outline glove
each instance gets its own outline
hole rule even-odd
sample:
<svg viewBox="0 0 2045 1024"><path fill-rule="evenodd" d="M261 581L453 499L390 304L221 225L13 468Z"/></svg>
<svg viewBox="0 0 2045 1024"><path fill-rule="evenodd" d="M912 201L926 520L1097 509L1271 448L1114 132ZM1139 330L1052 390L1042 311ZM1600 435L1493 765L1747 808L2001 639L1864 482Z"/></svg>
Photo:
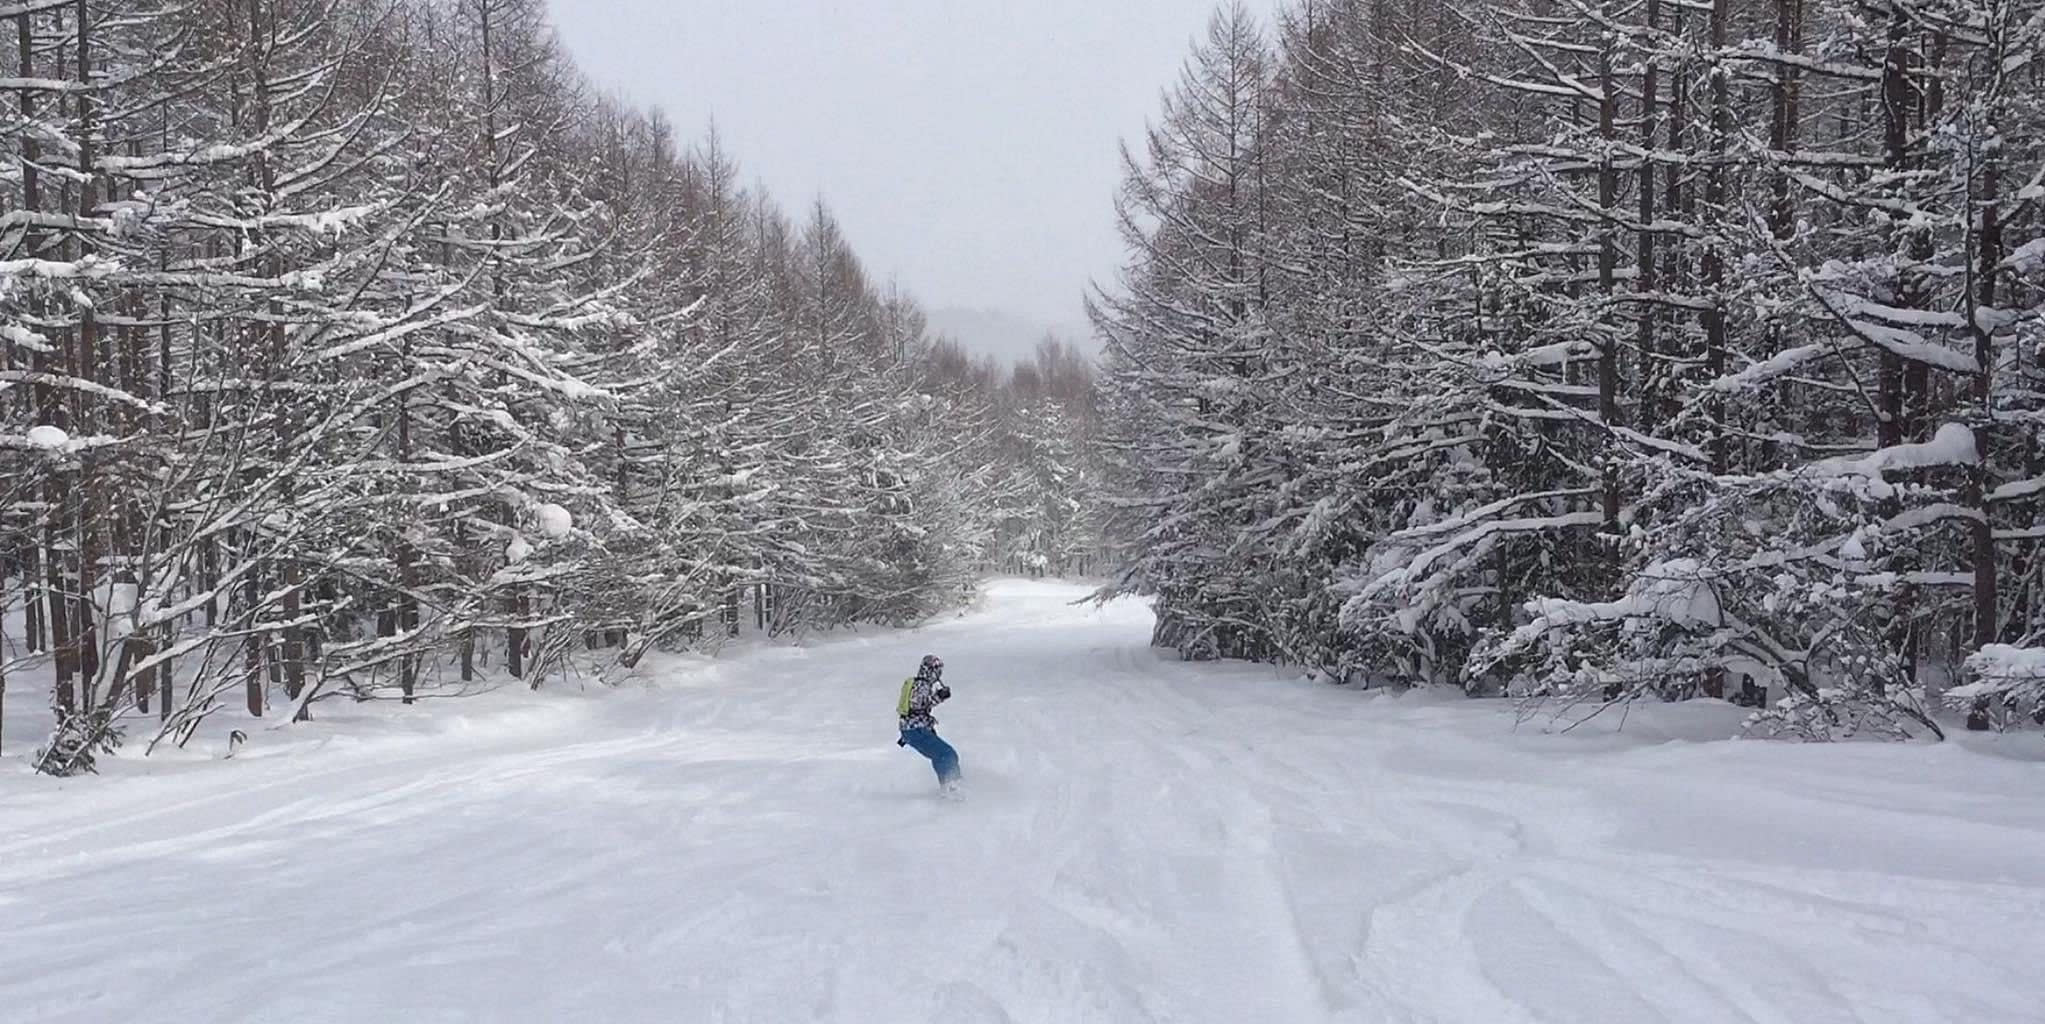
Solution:
<svg viewBox="0 0 2045 1024"><path fill-rule="evenodd" d="M939 701L948 700L952 696L951 692L947 686L941 684L935 691L935 696Z"/></svg>
<svg viewBox="0 0 2045 1024"><path fill-rule="evenodd" d="M906 740L898 737L897 744L898 747L906 747Z"/></svg>

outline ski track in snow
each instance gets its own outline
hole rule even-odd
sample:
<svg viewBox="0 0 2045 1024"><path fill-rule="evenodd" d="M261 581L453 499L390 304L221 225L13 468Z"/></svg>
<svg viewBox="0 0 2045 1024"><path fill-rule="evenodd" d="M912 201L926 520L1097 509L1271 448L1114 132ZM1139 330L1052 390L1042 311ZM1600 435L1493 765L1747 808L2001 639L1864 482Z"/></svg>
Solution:
<svg viewBox="0 0 2045 1024"><path fill-rule="evenodd" d="M1727 734L1738 715L1708 707L1648 709L1627 732L1542 736L1493 703L1361 696L1250 666L1184 665L1146 649L1149 612L1136 604L1076 608L1077 586L998 582L979 611L923 629L655 664L649 688L590 697L492 698L401 713L414 732L361 740L332 722L262 733L236 761L121 760L101 780L36 780L10 756L0 786L0 1021L419 1022L1521 1022L2020 1022L2045 1015L2045 810L2036 763L1965 745L1812 747L1694 742L1658 734L1655 719ZM939 713L968 773L964 802L939 801L926 762L892 744L895 688L925 650L943 654L957 698Z"/></svg>

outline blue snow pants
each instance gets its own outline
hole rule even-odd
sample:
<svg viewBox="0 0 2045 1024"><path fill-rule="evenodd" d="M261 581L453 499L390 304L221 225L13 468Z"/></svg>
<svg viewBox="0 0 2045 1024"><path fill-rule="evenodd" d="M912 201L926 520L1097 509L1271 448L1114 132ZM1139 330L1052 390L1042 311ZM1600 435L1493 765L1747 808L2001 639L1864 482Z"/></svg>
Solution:
<svg viewBox="0 0 2045 1024"><path fill-rule="evenodd" d="M934 729L926 728L902 729L901 737L907 745L930 760L940 783L947 783L960 777L959 759L954 748L938 736Z"/></svg>

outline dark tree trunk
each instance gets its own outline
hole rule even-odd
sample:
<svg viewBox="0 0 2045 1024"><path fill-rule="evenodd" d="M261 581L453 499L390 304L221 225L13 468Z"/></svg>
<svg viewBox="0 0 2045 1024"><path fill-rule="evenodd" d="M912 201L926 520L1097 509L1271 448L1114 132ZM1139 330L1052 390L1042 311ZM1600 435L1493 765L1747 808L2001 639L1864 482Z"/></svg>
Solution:
<svg viewBox="0 0 2045 1024"><path fill-rule="evenodd" d="M1618 86L1612 50L1615 43L1608 37L1597 53L1600 90L1598 117L1599 138L1604 144L1598 172L1599 207L1602 216L1598 246L1598 276L1601 301L1608 317L1616 288L1618 255L1614 220L1618 215L1618 172L1610 154L1618 139L1617 126ZM1621 508L1618 446L1610 431L1624 422L1619 400L1619 340L1616 331L1610 331L1601 339L1598 370L1599 418L1608 435L1603 439L1606 451L1603 469L1602 510L1606 532L1618 534ZM1603 6L1608 14L1611 4Z"/></svg>
<svg viewBox="0 0 2045 1024"><path fill-rule="evenodd" d="M1712 380L1723 376L1726 370L1728 335L1723 297L1726 280L1726 262L1722 239L1714 237L1706 242L1701 260L1704 291L1709 307L1702 314L1701 323L1705 336L1705 375ZM1732 128L1732 114L1728 75L1714 67L1710 76L1709 148L1711 157L1706 173L1705 198L1706 215L1712 225L1723 223L1727 191L1723 162ZM1729 455L1726 423L1727 407L1723 400L1715 399L1711 402L1712 420L1708 453L1713 473L1726 473ZM1722 53L1727 41L1729 0L1713 0L1709 23L1710 53Z"/></svg>
<svg viewBox="0 0 2045 1024"><path fill-rule="evenodd" d="M1657 306L1651 294L1658 288L1655 233L1647 227L1653 223L1656 211L1655 162L1648 154L1654 151L1658 116L1660 66L1657 59L1651 54L1644 59L1641 87L1640 122L1643 155L1638 175L1638 215L1641 226L1636 239L1636 290L1651 297L1639 306L1636 334L1641 392L1638 409L1643 428L1652 429L1658 419L1655 379L1659 372L1655 363ZM1644 18L1650 34L1660 30L1661 0L1647 0Z"/></svg>
<svg viewBox="0 0 2045 1024"><path fill-rule="evenodd" d="M1992 397L1995 354L1993 338L1977 317L1971 318L1977 371L1972 381L1972 396L1981 419L1975 434L1977 463L1971 470L1968 489L1978 514L1970 529L1974 603L1971 649L1975 651L1998 641L2000 628L2000 598L1992 507L1987 500L1991 483ZM1974 261L1974 302L1978 308L1993 309L1997 301L1997 283L2004 254L2004 233L2000 205L2000 152L1984 153L1979 201L1981 209ZM1967 729L1979 732L1990 727L1987 698L1980 698L1970 707Z"/></svg>
<svg viewBox="0 0 2045 1024"><path fill-rule="evenodd" d="M244 591L246 623L251 633L244 642L245 701L247 710L252 716L260 717L264 710L264 634L257 629L261 615L260 604L262 594L259 571L251 570L247 575ZM244 543L252 543L255 539L247 536Z"/></svg>
<svg viewBox="0 0 2045 1024"><path fill-rule="evenodd" d="M1771 92L1772 119L1770 145L1782 160L1788 160L1798 144L1801 100L1801 71L1793 65L1785 63L1777 66ZM1775 46L1780 53L1800 56L1803 52L1804 0L1776 0ZM1785 171L1773 175L1769 220L1772 233L1777 240L1787 240L1794 231L1795 208L1790 175Z"/></svg>

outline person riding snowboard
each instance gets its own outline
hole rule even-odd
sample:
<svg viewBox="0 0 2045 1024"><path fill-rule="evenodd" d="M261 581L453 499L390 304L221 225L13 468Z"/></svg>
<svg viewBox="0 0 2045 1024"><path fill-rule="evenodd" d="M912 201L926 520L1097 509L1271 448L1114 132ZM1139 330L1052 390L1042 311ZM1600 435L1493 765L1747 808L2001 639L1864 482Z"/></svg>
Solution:
<svg viewBox="0 0 2045 1024"><path fill-rule="evenodd" d="M922 660L914 677L904 681L898 702L900 734L897 745L909 747L930 759L942 789L947 793L956 791L960 776L959 759L954 749L937 735L932 710L952 695L942 681L943 661L935 655L927 655Z"/></svg>

